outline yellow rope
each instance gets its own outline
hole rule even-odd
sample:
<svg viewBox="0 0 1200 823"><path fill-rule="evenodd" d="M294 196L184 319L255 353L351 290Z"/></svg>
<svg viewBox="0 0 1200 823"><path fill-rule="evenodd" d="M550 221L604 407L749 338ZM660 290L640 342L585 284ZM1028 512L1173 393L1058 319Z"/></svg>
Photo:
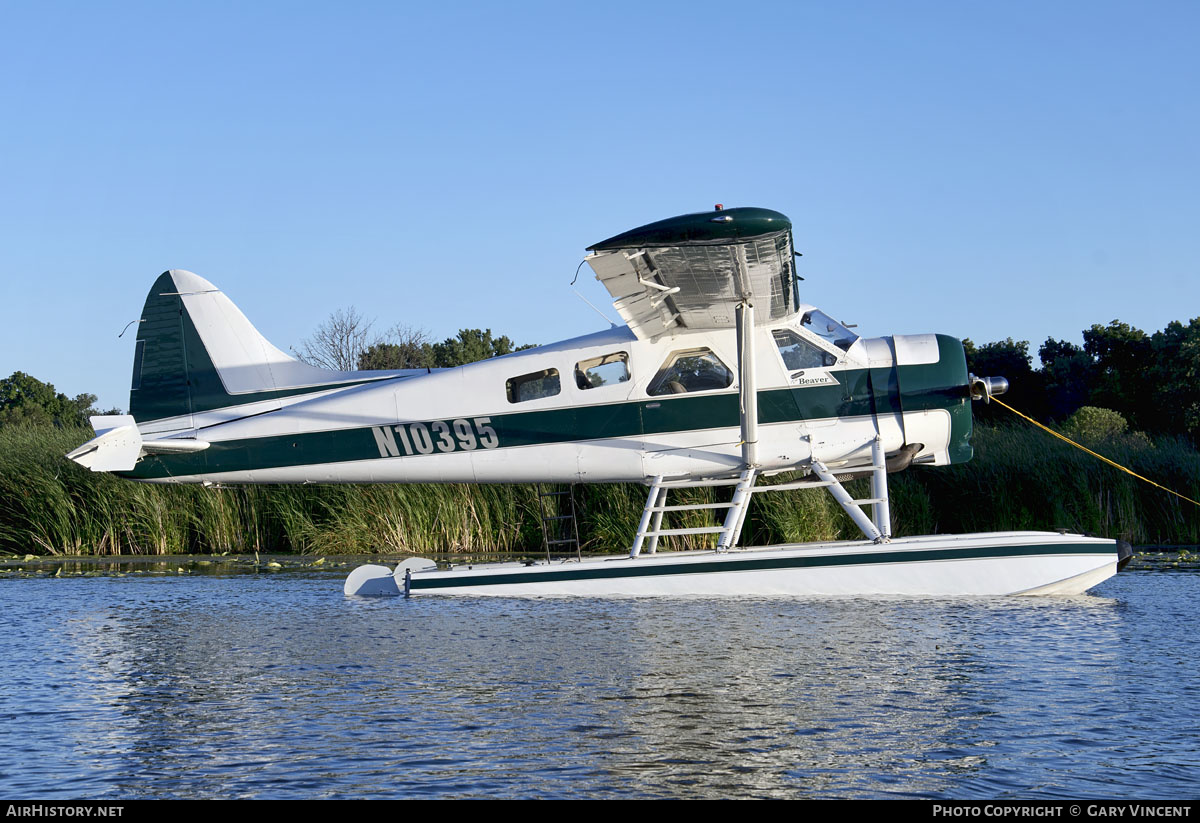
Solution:
<svg viewBox="0 0 1200 823"><path fill-rule="evenodd" d="M1199 507L1200 503L1194 500L1149 479L1112 460L1089 449L1046 426L994 397L989 399L1059 439L1064 441L1112 466L1133 476L1149 484L1172 494Z"/></svg>

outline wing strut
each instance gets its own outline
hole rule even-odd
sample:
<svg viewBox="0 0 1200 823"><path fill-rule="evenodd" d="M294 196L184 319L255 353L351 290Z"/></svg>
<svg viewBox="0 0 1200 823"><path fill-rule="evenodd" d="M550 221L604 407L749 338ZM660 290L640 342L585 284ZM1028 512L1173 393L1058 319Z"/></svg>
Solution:
<svg viewBox="0 0 1200 823"><path fill-rule="evenodd" d="M757 468L758 421L754 321L754 305L744 298L736 307L737 351L739 382L741 443L744 468L749 469Z"/></svg>

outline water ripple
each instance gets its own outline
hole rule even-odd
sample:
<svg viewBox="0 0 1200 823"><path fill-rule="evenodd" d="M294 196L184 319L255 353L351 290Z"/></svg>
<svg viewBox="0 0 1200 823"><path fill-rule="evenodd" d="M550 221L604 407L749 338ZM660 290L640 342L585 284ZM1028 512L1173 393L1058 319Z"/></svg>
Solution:
<svg viewBox="0 0 1200 823"><path fill-rule="evenodd" d="M1187 709L1200 687L1200 643L1188 630L1200 574L1134 573L1117 576L1093 596L1057 599L880 600L517 600L483 599L345 600L336 576L26 579L1 582L6 596L0 643L0 795L42 798L243 797L905 797L946 798L1185 797L1200 790L1197 735Z"/></svg>

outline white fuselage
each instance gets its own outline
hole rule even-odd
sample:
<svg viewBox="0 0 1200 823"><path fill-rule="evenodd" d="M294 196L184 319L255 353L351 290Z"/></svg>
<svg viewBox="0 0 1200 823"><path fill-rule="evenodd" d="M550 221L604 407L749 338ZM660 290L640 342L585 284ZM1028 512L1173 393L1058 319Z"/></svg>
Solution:
<svg viewBox="0 0 1200 823"><path fill-rule="evenodd" d="M684 331L652 340L638 340L626 327L613 329L460 367L378 380L350 387L142 424L143 436L195 437L211 443L202 470L177 469L168 476L142 478L164 482L294 483L427 482L500 483L527 482L638 482L657 476L711 476L736 472L743 461L737 407L736 343L734 331ZM840 386L850 392L847 374L938 361L938 345L933 335L858 340L843 350L805 329L796 317L756 329L758 397L775 394L779 414L760 409L757 458L764 472L805 466L814 457L833 467L870 462L868 443L878 435L889 453L908 443L922 444L917 462L946 464L951 421L945 409L818 416L798 410L808 396ZM707 350L729 368L729 385L676 393L662 388L662 369L674 353ZM780 328L801 337L824 358L822 366L789 370L771 332ZM586 387L579 365L620 356L628 377ZM558 393L526 399L514 395L514 379L556 371ZM266 450L245 465L235 459L238 448ZM222 458L222 444L229 446L229 458Z"/></svg>

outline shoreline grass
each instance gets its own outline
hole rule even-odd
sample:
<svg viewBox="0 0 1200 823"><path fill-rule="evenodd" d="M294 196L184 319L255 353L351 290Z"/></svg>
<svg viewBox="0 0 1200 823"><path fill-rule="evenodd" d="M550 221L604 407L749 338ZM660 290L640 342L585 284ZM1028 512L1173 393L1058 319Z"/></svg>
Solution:
<svg viewBox="0 0 1200 823"><path fill-rule="evenodd" d="M307 555L537 552L541 547L541 520L536 485L341 485L204 487L141 484L87 471L62 456L88 437L89 432L45 426L0 427L0 552L17 556L202 555L270 553ZM917 467L889 478L896 535L1060 528L1124 539L1135 544L1200 545L1200 508L1152 487L1034 429L980 426L973 437L977 456L968 464L939 468ZM857 538L858 530L826 492L811 490L755 495L743 534L746 543L759 544ZM623 551L630 546L646 495L645 486L626 484L576 486L581 546L587 552ZM1121 437L1104 442L1098 450L1135 471L1192 498L1200 499L1200 452L1182 439ZM663 548L697 548L712 545L712 535L665 538ZM671 501L711 502L724 492L706 488L683 492ZM675 525L708 525L711 510L682 515ZM866 479L850 483L851 494L866 497ZM784 475L763 482L784 482Z"/></svg>

